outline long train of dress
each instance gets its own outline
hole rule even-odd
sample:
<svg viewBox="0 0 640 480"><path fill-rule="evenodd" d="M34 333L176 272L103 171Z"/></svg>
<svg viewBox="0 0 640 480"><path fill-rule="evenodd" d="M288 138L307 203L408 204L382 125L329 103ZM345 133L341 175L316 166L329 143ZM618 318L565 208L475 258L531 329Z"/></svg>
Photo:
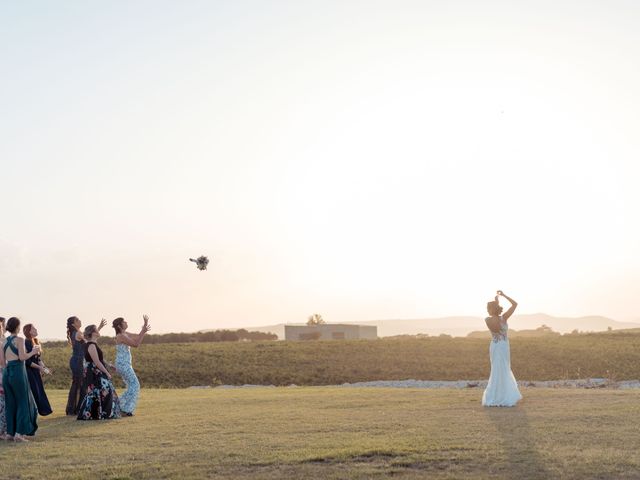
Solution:
<svg viewBox="0 0 640 480"><path fill-rule="evenodd" d="M511 370L510 359L510 347L507 335L508 324L501 320L501 329L499 333L492 333L493 338L490 347L491 372L488 384L483 394L482 401L482 406L503 406L507 407L514 406L522 397L515 378Z"/></svg>

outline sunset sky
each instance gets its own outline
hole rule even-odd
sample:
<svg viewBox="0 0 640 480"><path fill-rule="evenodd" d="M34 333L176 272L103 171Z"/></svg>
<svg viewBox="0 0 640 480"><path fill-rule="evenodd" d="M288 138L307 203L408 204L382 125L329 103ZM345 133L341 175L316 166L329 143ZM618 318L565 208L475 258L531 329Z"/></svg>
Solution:
<svg viewBox="0 0 640 480"><path fill-rule="evenodd" d="M333 322L484 314L485 303L499 287L519 300L521 312L572 316L599 314L622 320L640 320L640 3L633 1L282 1L172 1L46 2L28 1L0 3L0 154L2 186L0 244L0 315L37 324L42 338L64 337L66 317L77 314L85 324L124 315L135 329L148 312L155 333L300 322L314 312ZM202 254L210 256L209 271L199 272L187 258Z"/></svg>

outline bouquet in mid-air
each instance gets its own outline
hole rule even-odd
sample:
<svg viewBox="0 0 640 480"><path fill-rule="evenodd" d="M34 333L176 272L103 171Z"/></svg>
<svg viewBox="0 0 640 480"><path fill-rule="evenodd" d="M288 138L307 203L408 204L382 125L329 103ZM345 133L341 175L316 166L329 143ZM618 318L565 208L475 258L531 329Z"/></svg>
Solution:
<svg viewBox="0 0 640 480"><path fill-rule="evenodd" d="M192 262L196 263L197 268L202 271L206 270L209 262L209 259L205 256L201 256L196 259L190 258L189 260Z"/></svg>

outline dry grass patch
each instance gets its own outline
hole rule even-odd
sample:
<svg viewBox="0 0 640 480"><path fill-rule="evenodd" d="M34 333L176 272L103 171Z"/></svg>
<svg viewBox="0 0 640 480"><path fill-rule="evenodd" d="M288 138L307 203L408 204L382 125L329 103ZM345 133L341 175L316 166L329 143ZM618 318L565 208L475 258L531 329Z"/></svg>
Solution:
<svg viewBox="0 0 640 480"><path fill-rule="evenodd" d="M485 339L431 337L420 339L391 339L305 342L236 342L144 345L134 352L134 365L143 386L150 388L181 388L196 385L238 384L283 385L330 385L363 381L416 379L437 380L483 379L489 376L489 341ZM640 359L640 334L614 334L572 335L547 338L515 338L511 340L513 370L517 378L523 380L553 380L569 378L605 377L617 380L639 379L638 366ZM70 380L69 363L70 350L69 346L45 348L45 360L57 373L46 379L50 388L68 388ZM106 359L114 359L113 346L104 346Z"/></svg>
<svg viewBox="0 0 640 480"><path fill-rule="evenodd" d="M219 390L143 390L139 412L135 417L107 422L79 422L61 415L65 401L65 391L50 392L56 414L41 420L38 438L28 445L0 444L1 465L0 478L40 479L108 479L295 478L458 478L638 478L640 455L637 449L637 435L640 425L640 393L634 391L525 389L522 405L512 409L488 409L480 407L480 390L346 389L331 387Z"/></svg>

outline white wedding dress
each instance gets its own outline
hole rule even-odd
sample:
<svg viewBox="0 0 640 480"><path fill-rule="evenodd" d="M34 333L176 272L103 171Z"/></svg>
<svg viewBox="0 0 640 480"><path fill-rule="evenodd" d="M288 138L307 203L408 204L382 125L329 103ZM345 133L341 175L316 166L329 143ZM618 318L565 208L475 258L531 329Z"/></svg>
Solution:
<svg viewBox="0 0 640 480"><path fill-rule="evenodd" d="M490 346L490 352L491 372L488 384L483 394L482 401L482 406L513 406L522 398L515 378L511 370L510 359L510 347L507 334L508 327L507 322L500 317L501 328L498 333L491 332L493 337Z"/></svg>

